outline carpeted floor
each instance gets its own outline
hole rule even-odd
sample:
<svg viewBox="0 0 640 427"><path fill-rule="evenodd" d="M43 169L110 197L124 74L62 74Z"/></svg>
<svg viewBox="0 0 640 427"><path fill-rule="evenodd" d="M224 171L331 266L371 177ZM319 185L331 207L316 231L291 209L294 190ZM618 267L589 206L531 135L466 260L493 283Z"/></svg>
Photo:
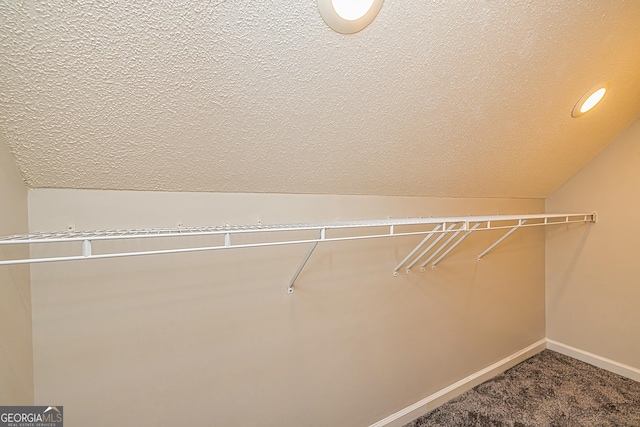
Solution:
<svg viewBox="0 0 640 427"><path fill-rule="evenodd" d="M517 365L505 372L467 392L408 424L403 427L463 426L468 427L582 427L623 426L640 427L640 383L546 349L541 353Z"/></svg>

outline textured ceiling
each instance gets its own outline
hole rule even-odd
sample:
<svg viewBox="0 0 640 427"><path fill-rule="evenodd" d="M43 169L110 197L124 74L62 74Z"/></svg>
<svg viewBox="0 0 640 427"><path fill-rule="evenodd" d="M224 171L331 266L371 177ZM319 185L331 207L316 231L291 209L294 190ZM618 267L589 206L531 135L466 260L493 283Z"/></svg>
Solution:
<svg viewBox="0 0 640 427"><path fill-rule="evenodd" d="M548 1L463 1L387 0L374 23L358 34L344 35L330 31L319 14L315 1L118 1L0 0L0 126L28 186L35 187L194 191L358 194L434 196L546 197L640 116L640 2L636 0ZM610 81L610 92L594 111L576 120L569 115L574 104L589 88L602 81Z"/></svg>

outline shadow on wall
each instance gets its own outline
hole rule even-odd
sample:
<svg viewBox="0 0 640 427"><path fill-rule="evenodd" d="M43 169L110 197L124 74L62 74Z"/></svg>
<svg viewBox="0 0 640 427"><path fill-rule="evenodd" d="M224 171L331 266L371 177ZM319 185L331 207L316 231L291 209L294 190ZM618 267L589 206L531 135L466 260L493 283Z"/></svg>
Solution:
<svg viewBox="0 0 640 427"><path fill-rule="evenodd" d="M560 284L556 287L557 291L552 298L547 297L546 307L547 312L554 311L557 307L558 303L562 300L568 285L571 281L572 276L577 270L579 260L581 259L588 239L593 227L588 225L576 240L573 235L578 233L580 229L579 225L569 225L565 227L558 227L549 229L546 236L548 244L557 236L567 242L572 241L576 241L575 248L571 252L571 257L568 262L564 263L560 275L555 277L547 277L547 283L552 282Z"/></svg>

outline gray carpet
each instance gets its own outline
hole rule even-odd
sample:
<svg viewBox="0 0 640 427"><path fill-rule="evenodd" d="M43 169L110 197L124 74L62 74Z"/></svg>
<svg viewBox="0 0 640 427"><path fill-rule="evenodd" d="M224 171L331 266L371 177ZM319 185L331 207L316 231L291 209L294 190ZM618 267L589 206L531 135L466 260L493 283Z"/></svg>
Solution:
<svg viewBox="0 0 640 427"><path fill-rule="evenodd" d="M478 386L408 424L403 427L461 426L470 427L580 427L624 426L640 427L640 383L546 349L541 353L517 365L500 375Z"/></svg>

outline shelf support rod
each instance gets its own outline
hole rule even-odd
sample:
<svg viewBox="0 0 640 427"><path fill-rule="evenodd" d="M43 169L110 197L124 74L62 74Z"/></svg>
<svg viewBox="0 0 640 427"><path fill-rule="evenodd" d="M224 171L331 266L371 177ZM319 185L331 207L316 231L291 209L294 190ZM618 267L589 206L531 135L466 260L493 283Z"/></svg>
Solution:
<svg viewBox="0 0 640 427"><path fill-rule="evenodd" d="M398 270L418 251L434 234L436 232L441 228L443 224L438 224L408 255L398 264L394 267L393 272L394 277L398 276Z"/></svg>
<svg viewBox="0 0 640 427"><path fill-rule="evenodd" d="M324 227L320 232L319 240L314 242L292 278L287 288L287 293L291 294L294 290L293 288L295 282L302 271L307 262L313 253L319 241L325 239L326 234Z"/></svg>
<svg viewBox="0 0 640 427"><path fill-rule="evenodd" d="M464 240L476 229L483 223L479 222L473 226L459 239L453 244L439 257L431 264L432 269L435 269L436 265L454 249Z"/></svg>
<svg viewBox="0 0 640 427"><path fill-rule="evenodd" d="M410 275L410 269L423 257L441 240L445 237L446 233L452 230L458 223L453 222L449 227L445 229L446 223L443 223L443 229L440 236L435 240L416 257L406 268L406 273Z"/></svg>
<svg viewBox="0 0 640 427"><path fill-rule="evenodd" d="M506 233L499 239L484 251L480 254L478 255L477 259L479 262L484 255L485 255L504 240L517 230L519 228L527 222L527 220L519 220L517 226L515 226ZM546 217L545 220L544 224L548 224L547 219Z"/></svg>
<svg viewBox="0 0 640 427"><path fill-rule="evenodd" d="M91 257L92 253L92 245L90 240L83 240L82 245L82 255L85 257Z"/></svg>
<svg viewBox="0 0 640 427"><path fill-rule="evenodd" d="M458 229L446 240L444 244L440 245L420 266L421 272L425 272L425 266L434 258L452 241L463 231L467 229L467 223L463 223L463 225Z"/></svg>

